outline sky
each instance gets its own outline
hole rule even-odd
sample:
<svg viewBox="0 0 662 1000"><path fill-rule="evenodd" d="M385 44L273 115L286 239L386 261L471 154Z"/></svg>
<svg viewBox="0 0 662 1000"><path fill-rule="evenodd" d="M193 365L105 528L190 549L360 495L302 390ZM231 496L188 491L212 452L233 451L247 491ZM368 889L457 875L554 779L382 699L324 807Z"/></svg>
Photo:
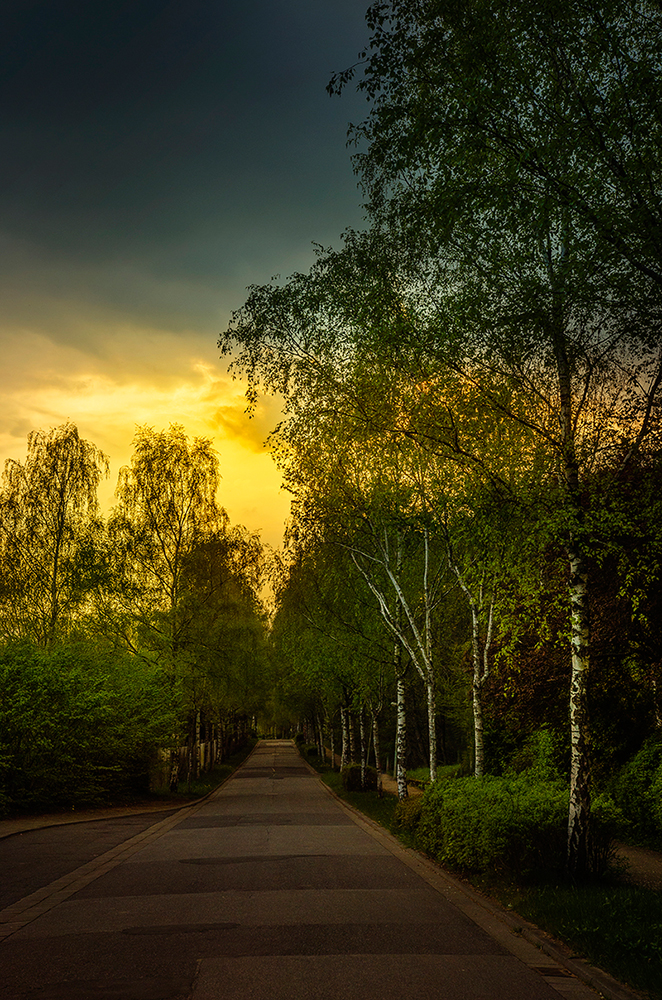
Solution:
<svg viewBox="0 0 662 1000"><path fill-rule="evenodd" d="M0 459L24 459L28 432L74 421L81 435L109 454L112 474L99 490L103 508L111 506L118 470L130 460L136 425L183 424L189 434L210 437L219 453L222 481L219 498L232 520L260 533L271 546L279 544L290 504L264 443L279 414L278 400L262 400L252 421L245 414L244 386L230 379L217 347L218 334L246 298L246 287L308 268L314 259L313 243L336 246L345 227L362 225L361 199L346 142L347 123L366 117L366 101L350 88L341 98L330 98L324 89L332 73L353 64L368 38L363 0L3 0L0 23Z"/></svg>

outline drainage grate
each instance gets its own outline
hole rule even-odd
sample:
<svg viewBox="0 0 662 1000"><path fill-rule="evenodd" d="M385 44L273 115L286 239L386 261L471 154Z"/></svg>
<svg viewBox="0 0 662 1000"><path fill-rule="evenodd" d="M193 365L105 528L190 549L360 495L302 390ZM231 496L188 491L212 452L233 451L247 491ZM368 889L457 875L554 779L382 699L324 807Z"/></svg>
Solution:
<svg viewBox="0 0 662 1000"><path fill-rule="evenodd" d="M553 977L557 977L572 978L572 975L569 971L558 966L531 966L532 970L537 972L544 976Z"/></svg>

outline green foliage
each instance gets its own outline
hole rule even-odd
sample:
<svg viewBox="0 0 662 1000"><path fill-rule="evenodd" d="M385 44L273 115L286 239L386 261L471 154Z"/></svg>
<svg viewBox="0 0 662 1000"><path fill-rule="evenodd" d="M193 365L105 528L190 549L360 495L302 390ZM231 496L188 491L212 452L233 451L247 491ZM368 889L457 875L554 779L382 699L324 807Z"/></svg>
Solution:
<svg viewBox="0 0 662 1000"><path fill-rule="evenodd" d="M377 771L372 767L367 767L365 773L365 788L362 787L361 780L361 765L352 763L343 768L341 772L341 777L343 788L349 792L354 792L371 791L377 789Z"/></svg>
<svg viewBox="0 0 662 1000"><path fill-rule="evenodd" d="M65 807L103 802L110 797L146 792L150 760L157 749L169 747L177 730L176 691L167 684L161 671L135 658L111 653L107 648L74 642L44 650L25 642L4 647L0 652L0 786L7 806L22 808Z"/></svg>
<svg viewBox="0 0 662 1000"><path fill-rule="evenodd" d="M71 633L91 590L98 584L102 574L102 525L98 515L97 486L108 469L108 458L92 444L80 438L76 426L68 423L47 432L35 430L29 434L25 463L9 460L5 464L0 491L0 639L27 638L45 645Z"/></svg>
<svg viewBox="0 0 662 1000"><path fill-rule="evenodd" d="M453 781L436 782L424 794L417 825L417 842L427 853L451 867L475 872L490 871L513 872L520 878L547 872L563 872L566 866L568 791L563 781L537 777L535 769L515 777L459 778ZM594 801L591 820L590 874L597 876L604 874L612 858L614 838L623 831L624 823L622 813L608 796L599 796Z"/></svg>
<svg viewBox="0 0 662 1000"><path fill-rule="evenodd" d="M407 831L411 833L416 832L421 818L423 806L423 800L422 796L415 796L399 801L395 809L393 819L393 827L394 831Z"/></svg>
<svg viewBox="0 0 662 1000"><path fill-rule="evenodd" d="M542 727L530 735L521 750L513 754L508 770L515 774L525 772L528 778L534 782L558 781L562 775L561 763L563 759L564 749L561 736L546 727Z"/></svg>
<svg viewBox="0 0 662 1000"><path fill-rule="evenodd" d="M432 856L451 867L479 871L495 868L516 870L521 873L544 869L562 870L565 863L568 792L561 784L531 783L527 779L483 778L461 778L451 782L437 782L425 792L418 830L419 843Z"/></svg>
<svg viewBox="0 0 662 1000"><path fill-rule="evenodd" d="M567 943L591 962L636 988L648 991L651 997L662 998L662 898L658 892L633 886L611 886L583 885L579 888L556 884L535 888L516 900L517 912Z"/></svg>
<svg viewBox="0 0 662 1000"><path fill-rule="evenodd" d="M660 843L662 839L662 810L660 795L662 791L662 740L658 737L652 737L646 741L639 751L621 770L610 785L614 801L628 821L628 837L642 843Z"/></svg>

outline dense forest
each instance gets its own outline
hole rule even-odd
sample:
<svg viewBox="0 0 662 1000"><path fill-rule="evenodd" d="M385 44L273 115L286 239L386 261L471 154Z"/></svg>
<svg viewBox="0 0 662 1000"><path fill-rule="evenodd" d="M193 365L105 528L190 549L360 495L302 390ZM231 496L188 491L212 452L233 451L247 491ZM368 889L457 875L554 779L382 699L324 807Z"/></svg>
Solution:
<svg viewBox="0 0 662 1000"><path fill-rule="evenodd" d="M108 468L107 458L92 444L80 438L75 425L66 425L29 434L26 461L7 461L0 490L0 690L0 806L8 809L97 803L146 792L157 779L176 787L183 763L189 777L201 767L201 745L208 746L206 765L223 758L246 735L265 699L267 620L260 596L265 559L258 538L231 524L217 500L219 473L217 457L208 439L189 440L180 425L158 432L147 426L137 430L131 464L119 472L115 505L105 520L99 513L96 488Z"/></svg>
<svg viewBox="0 0 662 1000"><path fill-rule="evenodd" d="M346 231L340 249L320 248L311 271L253 288L219 341L234 370L249 379L249 402L265 391L282 395L285 414L271 441L293 499L288 554L278 590L272 638L285 695L322 741L342 730L342 756L357 756L355 730L364 753L371 730L378 768L382 757L400 769L427 761L432 782L442 766L459 766L477 778L522 773L565 777L569 870L579 875L593 865L589 819L609 792L628 820L660 835L660 577L662 214L661 102L662 13L652 2L549 3L514 0L390 0L373 4L366 15L371 37L357 64L332 78L332 97L355 83L368 100L367 116L349 132L367 217L364 231Z"/></svg>

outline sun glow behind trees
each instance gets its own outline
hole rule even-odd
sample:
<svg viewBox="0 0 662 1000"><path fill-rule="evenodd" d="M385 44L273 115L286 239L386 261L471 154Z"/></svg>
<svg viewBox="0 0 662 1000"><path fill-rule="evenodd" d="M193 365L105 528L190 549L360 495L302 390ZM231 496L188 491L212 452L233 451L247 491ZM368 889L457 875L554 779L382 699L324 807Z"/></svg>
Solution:
<svg viewBox="0 0 662 1000"><path fill-rule="evenodd" d="M266 562L260 541L240 527L233 527L216 499L220 464L207 438L189 439L181 425L157 433L150 427L138 428L132 465L120 473L116 506L106 523L99 514L95 490L107 466L106 457L69 425L30 435L26 463L8 462L0 490L1 564L3 584L0 594L1 664L8 686L17 685L22 675L28 688L36 680L35 665L43 661L45 678L58 659L67 665L60 694L75 717L77 697L90 699L113 727L113 661L123 675L123 698L134 682L152 690L161 685L168 696L153 698L163 723L151 729L144 725L146 743L137 732L131 735L147 755L149 739L161 739L161 747L178 746L188 735L192 747L202 724L224 725L235 716L254 716L265 701L266 617L260 594ZM18 708L10 721L17 740L30 742L29 732L21 732ZM48 720L34 717L32 727L48 729ZM57 743L64 755L65 734L58 734ZM87 675L94 691L85 690Z"/></svg>

